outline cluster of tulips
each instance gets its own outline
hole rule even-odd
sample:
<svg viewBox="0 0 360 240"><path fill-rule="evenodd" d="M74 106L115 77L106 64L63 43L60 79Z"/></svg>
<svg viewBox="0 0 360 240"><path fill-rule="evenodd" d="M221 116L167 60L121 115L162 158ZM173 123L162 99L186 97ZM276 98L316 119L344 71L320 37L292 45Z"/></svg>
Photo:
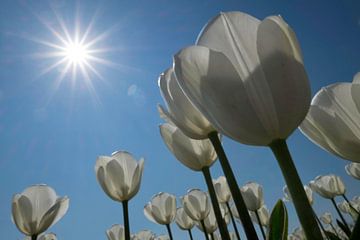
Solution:
<svg viewBox="0 0 360 240"><path fill-rule="evenodd" d="M311 101L310 87L298 41L294 32L280 16L269 16L262 21L242 12L225 12L216 16L207 23L196 40L196 44L182 49L173 56L173 65L159 76L159 86L167 107L158 106L160 116L167 122L160 125L160 133L167 147L181 163L190 169L203 174L208 190L191 189L180 200L182 207L177 208L176 197L168 193L158 193L144 208L144 214L151 221L166 226L169 235L157 236L147 229L131 236L128 203L139 190L145 160L136 161L129 152L119 151L109 156L98 156L95 168L97 180L106 194L113 200L121 203L123 207L123 225L114 225L106 232L109 240L152 239L173 239L170 225L173 221L192 238L191 230L195 225L203 232L205 239L242 240L235 219L240 222L246 239L259 240L253 222L258 223L263 239L306 239L310 240L331 239L360 239L360 223L357 219L360 211L360 197L355 197L350 201L345 195L345 186L339 177L334 175L319 176L304 187L285 141L298 126L309 139L324 149L344 159L352 161L346 168L347 173L360 180L360 74L356 75L352 83L338 83L322 88ZM280 199L270 213L264 203L262 186L252 181L239 187L221 142L222 135L244 144L269 147L275 156L287 184L284 188L284 199L293 203L301 226L288 235L288 218L285 204ZM52 239L55 235L45 235L46 230L66 213L69 201L67 197L59 198L49 186L37 185L27 189L13 198L13 219L20 231L32 239ZM334 226L330 213L324 213L319 219L312 207L312 190L331 201L340 217ZM224 175L214 181L211 175L211 167L218 158ZM344 218L343 213L349 214L354 221L350 224ZM337 204L334 199L340 195L345 201ZM234 232L229 232L227 225L232 222Z"/></svg>

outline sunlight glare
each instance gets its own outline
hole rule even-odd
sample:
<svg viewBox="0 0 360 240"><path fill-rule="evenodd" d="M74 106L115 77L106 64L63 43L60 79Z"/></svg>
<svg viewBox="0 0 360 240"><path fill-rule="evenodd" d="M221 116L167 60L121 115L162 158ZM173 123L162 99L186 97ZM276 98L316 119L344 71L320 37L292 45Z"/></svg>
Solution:
<svg viewBox="0 0 360 240"><path fill-rule="evenodd" d="M70 43L65 47L64 52L65 57L74 65L83 63L83 62L88 60L89 58L89 52L85 45L78 43Z"/></svg>

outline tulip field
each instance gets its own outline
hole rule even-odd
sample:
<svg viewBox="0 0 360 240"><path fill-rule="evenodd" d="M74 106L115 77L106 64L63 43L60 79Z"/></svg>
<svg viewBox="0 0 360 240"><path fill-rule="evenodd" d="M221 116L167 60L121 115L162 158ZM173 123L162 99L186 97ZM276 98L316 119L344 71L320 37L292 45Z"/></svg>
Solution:
<svg viewBox="0 0 360 240"><path fill-rule="evenodd" d="M163 46L154 44L141 48L141 41L153 41L151 35L127 43L125 38L150 32L144 21L142 27L132 27L127 34L118 34L136 21L127 23L126 16L117 26L118 35L112 29L96 36L91 33L96 22L94 17L84 32L80 31L81 21L75 23L75 36L68 30L67 19L59 14L66 4L55 1L51 5L61 30L56 30L55 23L38 17L60 44L27 38L54 50L44 54L46 59L59 56L58 61L43 71L44 76L63 64L54 83L64 99L71 99L73 109L66 115L60 105L51 112L46 111L34 129L41 129L41 137L31 141L31 146L22 151L20 140L18 153L25 154L25 159L45 157L50 160L25 163L20 162L15 175L10 175L14 166L5 160L0 165L4 175L0 180L7 184L0 210L0 237L12 227L6 239L51 240L62 239L98 239L101 231L103 239L114 240L306 240L360 240L360 234L360 68L357 51L354 71L347 59L333 59L334 69L318 69L316 65L307 63L307 58L315 58L316 47L320 51L327 45L317 45L316 38L326 37L327 29L315 21L313 26L292 6L279 6L279 11L266 14L254 11L262 6L232 3L207 3L210 10L195 15L179 9L168 15L167 8L153 17L161 19L159 26L167 26L164 19L175 19L177 11L203 19L192 26L189 22L183 28L169 26L176 34L188 36L187 42L178 41L168 50L165 43L173 41L160 33ZM112 91L117 91L115 87L106 88L106 76L113 76L97 70L102 65L117 69L115 75L119 89L133 74L141 79L127 88L127 98L119 102ZM71 79L73 90L87 88L94 98L102 99L94 110L88 109L87 103L74 103L85 97L84 93L62 92L67 79ZM160 56L142 55L146 62L149 56L155 59L148 62L149 68L131 65L133 60L126 52L149 51L156 48ZM340 68L345 78L330 82L313 79L314 75L333 71L340 62L349 68ZM112 34L120 37L110 42L119 46L117 50L100 45ZM316 26L320 33L311 39L303 32ZM50 107L60 99L55 91L48 103ZM114 7L105 18L110 18L122 4L120 0ZM128 19L142 13L137 10L126 12ZM43 130L47 121L61 122ZM334 41L346 39L346 33L337 35ZM148 3L148 8L157 13L157 7ZM78 78L84 79L83 87L76 87L79 82ZM102 79L104 85L94 82L93 78ZM138 49L121 46L139 44ZM7 149L0 157L11 156ZM144 76L151 79L144 84L141 80ZM29 135L34 139L39 133L35 131ZM19 138L5 136L9 142ZM37 148L44 149L44 154L36 153ZM181 3L167 3L169 8ZM153 27L155 35L162 29ZM64 160L53 163L60 155ZM28 9L39 7L30 3ZM313 3L308 2L306 7L313 7ZM67 120L60 120L64 115L68 116ZM317 17L327 17L326 12ZM149 104L154 99L158 104ZM4 168L9 165L9 172Z"/></svg>

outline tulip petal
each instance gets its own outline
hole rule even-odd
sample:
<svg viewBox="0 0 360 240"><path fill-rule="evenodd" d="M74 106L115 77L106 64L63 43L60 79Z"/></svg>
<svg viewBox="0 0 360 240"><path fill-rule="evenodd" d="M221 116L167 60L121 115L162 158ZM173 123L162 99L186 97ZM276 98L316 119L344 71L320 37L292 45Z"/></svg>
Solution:
<svg viewBox="0 0 360 240"><path fill-rule="evenodd" d="M111 187L108 188L114 189L118 198L122 199L124 196L128 195L130 188L130 183L125 177L124 169L123 168L124 166L119 164L116 160L112 160L107 164L106 168L107 178L107 182Z"/></svg>
<svg viewBox="0 0 360 240"><path fill-rule="evenodd" d="M30 227L28 223L32 222L32 206L30 200L26 197L19 194L18 194L14 196L12 203L12 214L14 222L18 229L23 233L27 235L31 235L32 228L31 230Z"/></svg>
<svg viewBox="0 0 360 240"><path fill-rule="evenodd" d="M119 201L116 194L116 190L114 189L112 184L108 183L108 179L105 175L105 172L104 167L99 167L97 171L97 178L100 185L104 191L111 199L115 201Z"/></svg>

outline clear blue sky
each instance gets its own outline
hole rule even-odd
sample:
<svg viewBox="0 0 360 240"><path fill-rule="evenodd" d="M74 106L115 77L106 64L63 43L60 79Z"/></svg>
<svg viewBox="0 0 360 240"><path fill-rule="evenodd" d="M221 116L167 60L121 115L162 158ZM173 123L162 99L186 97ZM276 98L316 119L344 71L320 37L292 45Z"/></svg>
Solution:
<svg viewBox="0 0 360 240"><path fill-rule="evenodd" d="M76 4L72 1L24 1L2 0L0 6L0 239L20 239L21 235L10 220L12 195L21 191L31 184L45 183L53 187L59 195L68 195L71 201L69 210L63 219L50 230L58 234L59 239L105 239L105 230L115 223L122 223L122 207L107 197L98 184L94 172L94 166L97 155L107 155L114 151L123 149L132 152L136 158L145 157L145 166L141 190L130 203L131 230L135 232L145 228L150 229L159 234L165 233L166 229L145 219L142 208L152 195L160 191L165 191L181 196L191 187L205 188L202 175L188 170L173 157L163 143L157 126L162 122L156 110L156 104L162 101L157 84L158 75L171 65L171 56L182 47L193 44L203 25L220 11L243 11L260 18L280 13L296 32L302 48L306 66L314 95L322 86L341 81L351 81L354 74L360 70L360 3L356 1L261 1L171 1L167 0L147 1L79 1L78 5L82 30L97 11L98 15L91 36L110 30L106 38L98 43L97 47L111 47L114 51L100 54L104 58L116 64L111 67L94 64L104 78L91 77L95 92L90 91L80 75L74 85L70 76L66 76L56 90L55 82L61 68L56 68L43 76L39 74L55 60L34 58L35 53L48 51L50 48L29 39L36 38L52 42L57 40L40 21L39 17L52 26L59 30L53 9L64 18L67 26L73 29ZM266 204L271 208L278 198L282 197L283 178L274 158L269 149L242 145L224 138L224 145L240 185L250 180L256 181L264 186ZM297 130L288 141L300 174L305 184L319 174L334 173L340 175L347 185L349 198L359 193L360 182L346 175L344 168L345 162L316 147ZM318 213L331 208L330 202L315 196L315 208ZM298 224L292 207L289 203L290 230ZM175 239L186 239L187 235L173 224ZM218 162L212 169L213 176L217 177L222 174ZM194 235L202 237L196 229Z"/></svg>

